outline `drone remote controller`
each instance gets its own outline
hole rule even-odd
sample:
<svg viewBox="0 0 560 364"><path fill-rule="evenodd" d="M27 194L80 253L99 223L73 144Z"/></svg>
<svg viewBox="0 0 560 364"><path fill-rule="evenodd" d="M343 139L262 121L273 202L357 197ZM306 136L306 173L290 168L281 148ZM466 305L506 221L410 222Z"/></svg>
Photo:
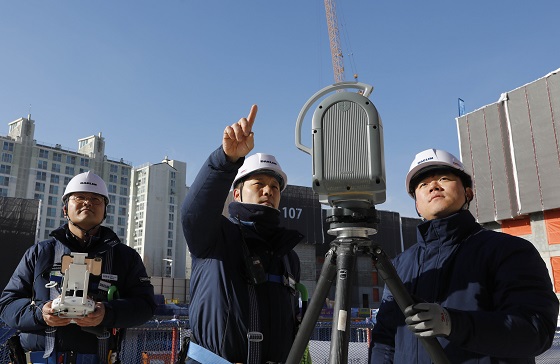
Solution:
<svg viewBox="0 0 560 364"><path fill-rule="evenodd" d="M87 291L90 274L99 275L101 268L101 258L86 259L87 253L71 253L71 255L65 255L62 259L62 266L61 271L64 272L61 295L52 302L52 308L57 315L69 318L83 317L95 310L95 302L87 297ZM53 287L52 282L46 286Z"/></svg>

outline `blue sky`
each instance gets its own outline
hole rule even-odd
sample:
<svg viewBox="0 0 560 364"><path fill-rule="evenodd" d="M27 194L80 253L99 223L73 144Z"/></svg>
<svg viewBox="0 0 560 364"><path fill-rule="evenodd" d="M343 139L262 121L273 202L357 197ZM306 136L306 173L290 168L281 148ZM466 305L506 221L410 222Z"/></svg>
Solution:
<svg viewBox="0 0 560 364"><path fill-rule="evenodd" d="M294 126L301 107L315 92L334 82L323 1L224 0L220 1L156 0L85 1L51 0L11 1L0 3L0 135L7 135L8 123L31 112L36 124L36 141L77 150L77 140L101 132L106 140L106 154L113 159L123 158L135 165L160 162L165 156L187 162L187 182L189 186L207 155L219 145L224 127L247 115L253 103L260 105L255 125L256 145L254 151L275 154L294 185L311 186L311 157L294 147ZM404 178L415 153L433 147L459 154L456 122L458 97L464 99L466 113L497 101L501 93L517 88L560 68L559 24L560 4L557 0L535 1L411 1L337 0L337 8L348 81L356 71L360 81L375 86L371 98L382 116L384 130L388 200L376 209L400 212L404 216L416 216L413 203L404 190ZM304 142L311 133L311 109L303 126Z"/></svg>

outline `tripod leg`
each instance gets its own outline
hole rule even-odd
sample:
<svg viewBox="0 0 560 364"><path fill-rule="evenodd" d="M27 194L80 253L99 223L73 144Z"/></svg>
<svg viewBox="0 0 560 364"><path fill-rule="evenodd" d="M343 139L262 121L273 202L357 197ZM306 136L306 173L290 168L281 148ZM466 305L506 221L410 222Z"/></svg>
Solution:
<svg viewBox="0 0 560 364"><path fill-rule="evenodd" d="M337 266L338 276L336 286L336 291L332 331L330 354L330 363L345 364L348 362L348 350L350 331L350 324L351 314L350 309L351 303L350 296L352 285L352 280L356 263L356 244L341 244L338 249L337 262Z"/></svg>
<svg viewBox="0 0 560 364"><path fill-rule="evenodd" d="M317 286L310 301L287 359L286 364L298 364L300 362L320 314L321 310L333 281L336 274L336 247L332 247L328 252L325 259L318 282Z"/></svg>

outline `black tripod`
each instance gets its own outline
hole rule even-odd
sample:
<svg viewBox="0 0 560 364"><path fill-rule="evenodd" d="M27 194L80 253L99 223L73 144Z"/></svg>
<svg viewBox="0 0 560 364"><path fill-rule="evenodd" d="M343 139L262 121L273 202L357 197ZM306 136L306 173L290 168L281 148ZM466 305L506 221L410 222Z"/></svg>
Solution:
<svg viewBox="0 0 560 364"><path fill-rule="evenodd" d="M362 252L371 255L378 272L390 290L401 310L415 303L397 274L395 269L383 250L378 246L374 246L367 236L377 232L377 215L374 207L364 208L350 208L334 207L328 216L326 221L330 223L329 233L338 236L331 244L331 248L326 255L317 286L302 322L286 362L288 364L298 364L302 357L318 318L323 304L336 275L337 277L334 311L333 316L330 355L330 364L348 364L348 347L350 331L350 297L353 276L357 258L357 252ZM435 364L446 364L450 363L436 338L421 338L420 340Z"/></svg>

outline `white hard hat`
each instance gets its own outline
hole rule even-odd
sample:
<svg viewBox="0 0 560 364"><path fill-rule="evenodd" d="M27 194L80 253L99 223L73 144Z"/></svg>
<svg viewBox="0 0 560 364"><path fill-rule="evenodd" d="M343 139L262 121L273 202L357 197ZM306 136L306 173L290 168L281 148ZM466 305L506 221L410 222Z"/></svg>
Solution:
<svg viewBox="0 0 560 364"><path fill-rule="evenodd" d="M234 188L239 181L250 175L257 173L270 174L277 178L279 182L281 191L283 191L287 184L287 176L283 171L276 159L273 155L261 153L257 153L246 158L243 164L238 171L233 183Z"/></svg>
<svg viewBox="0 0 560 364"><path fill-rule="evenodd" d="M413 188L410 184L413 178L421 171L423 171L428 168L430 169L443 168L450 168L456 170L463 181L465 187L472 187L472 178L465 170L463 163L452 154L443 150L433 149L428 149L419 153L418 153L410 166L409 171L406 177L406 189L409 195L414 199Z"/></svg>
<svg viewBox="0 0 560 364"><path fill-rule="evenodd" d="M77 192L88 192L98 194L104 196L107 202L109 199L107 186L106 185L102 178L90 171L88 171L77 175L70 180L66 188L62 197L63 201L67 199L70 194Z"/></svg>

